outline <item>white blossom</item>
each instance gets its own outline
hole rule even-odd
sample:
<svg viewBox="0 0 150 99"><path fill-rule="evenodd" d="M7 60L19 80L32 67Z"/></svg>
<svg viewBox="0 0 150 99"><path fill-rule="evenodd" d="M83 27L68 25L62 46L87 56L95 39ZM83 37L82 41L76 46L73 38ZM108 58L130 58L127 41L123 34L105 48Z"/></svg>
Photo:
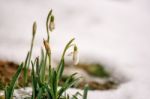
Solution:
<svg viewBox="0 0 150 99"><path fill-rule="evenodd" d="M77 46L75 44L74 48L73 57L73 64L76 65L79 63L79 55Z"/></svg>

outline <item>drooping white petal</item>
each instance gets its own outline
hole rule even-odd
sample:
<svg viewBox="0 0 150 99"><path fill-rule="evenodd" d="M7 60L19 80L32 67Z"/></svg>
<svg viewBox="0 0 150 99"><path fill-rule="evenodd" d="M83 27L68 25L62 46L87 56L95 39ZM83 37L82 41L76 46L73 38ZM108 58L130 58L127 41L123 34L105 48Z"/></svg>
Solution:
<svg viewBox="0 0 150 99"><path fill-rule="evenodd" d="M78 51L74 51L73 54L73 64L76 65L79 63L79 56Z"/></svg>

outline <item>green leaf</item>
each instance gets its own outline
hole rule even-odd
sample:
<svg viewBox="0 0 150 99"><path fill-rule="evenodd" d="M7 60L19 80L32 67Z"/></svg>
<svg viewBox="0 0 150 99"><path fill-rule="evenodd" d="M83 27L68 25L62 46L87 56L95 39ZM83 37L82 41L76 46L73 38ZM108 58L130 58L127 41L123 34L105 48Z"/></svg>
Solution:
<svg viewBox="0 0 150 99"><path fill-rule="evenodd" d="M5 93L6 99L12 99L13 94L16 83L16 82L18 79L20 74L23 67L23 63L18 67L17 71L14 76L13 76L9 86L5 89Z"/></svg>
<svg viewBox="0 0 150 99"><path fill-rule="evenodd" d="M78 73L75 73L73 74L67 78L67 79L64 84L63 84L61 88L58 92L59 97L70 87L76 83L79 79L80 78L73 79L73 77Z"/></svg>
<svg viewBox="0 0 150 99"><path fill-rule="evenodd" d="M76 92L75 95L73 95L72 99L78 99L78 96L82 96L82 94L78 92Z"/></svg>
<svg viewBox="0 0 150 99"><path fill-rule="evenodd" d="M32 80L32 98L35 99L37 96L39 90L37 89L39 89L38 82L38 77L36 75L34 68L36 61L35 59L34 64L31 60L32 68L32 76L31 74Z"/></svg>
<svg viewBox="0 0 150 99"><path fill-rule="evenodd" d="M66 45L63 52L61 60L57 68L57 72L58 76L57 74L57 79L61 79L62 74L64 70L64 63L65 65L64 57L67 50L70 46L71 44L74 40L74 38L70 40Z"/></svg>
<svg viewBox="0 0 150 99"><path fill-rule="evenodd" d="M89 89L88 85L85 85L84 89L83 98L83 99L87 99L88 89Z"/></svg>
<svg viewBox="0 0 150 99"><path fill-rule="evenodd" d="M53 74L53 90L55 99L56 99L57 95L57 85L58 87L57 79L57 75L55 70L52 71L54 71Z"/></svg>
<svg viewBox="0 0 150 99"><path fill-rule="evenodd" d="M45 56L43 48L42 47L41 52L40 65L40 69L39 69L40 71L44 63L44 61L45 57L44 59Z"/></svg>
<svg viewBox="0 0 150 99"><path fill-rule="evenodd" d="M24 85L26 85L27 81L27 76L28 70L27 66L29 58L29 52L28 52L25 60L24 67Z"/></svg>
<svg viewBox="0 0 150 99"><path fill-rule="evenodd" d="M75 39L76 38L72 38L66 45L63 52L62 59L63 59L67 50Z"/></svg>
<svg viewBox="0 0 150 99"><path fill-rule="evenodd" d="M42 86L40 89L39 87L39 92L37 96L37 99L41 99L44 91L44 88Z"/></svg>
<svg viewBox="0 0 150 99"><path fill-rule="evenodd" d="M62 74L64 70L64 63L65 65L64 60L63 58L60 62L59 66L58 67L57 74L57 78L58 80L61 79Z"/></svg>
<svg viewBox="0 0 150 99"><path fill-rule="evenodd" d="M54 87L55 89L55 84L57 84L56 81L56 71L53 69L52 69L50 77L50 83L49 81L50 85L50 92L53 98L55 98L55 90Z"/></svg>
<svg viewBox="0 0 150 99"><path fill-rule="evenodd" d="M46 91L47 89L48 96L49 98L47 99L54 99L54 95L51 93L53 93L51 89L51 87L50 89L48 85L45 85Z"/></svg>
<svg viewBox="0 0 150 99"><path fill-rule="evenodd" d="M43 64L42 63L41 72L41 82L44 83L45 79L45 78L46 74L45 76L46 71L46 67L47 63L46 65L47 61L47 57L48 59L47 51L46 53Z"/></svg>
<svg viewBox="0 0 150 99"><path fill-rule="evenodd" d="M37 56L36 61L36 75L40 76L40 67L39 62L39 58Z"/></svg>

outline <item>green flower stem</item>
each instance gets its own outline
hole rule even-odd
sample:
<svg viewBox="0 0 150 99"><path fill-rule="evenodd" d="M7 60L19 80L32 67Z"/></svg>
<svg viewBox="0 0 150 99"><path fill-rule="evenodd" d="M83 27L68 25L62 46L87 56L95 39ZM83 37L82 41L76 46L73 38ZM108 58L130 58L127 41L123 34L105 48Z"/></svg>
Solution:
<svg viewBox="0 0 150 99"><path fill-rule="evenodd" d="M67 50L68 49L70 49L68 48L72 46L70 46L71 44L75 39L76 38L72 38L67 44L65 47L64 52L63 50L62 58L60 59L64 59L65 54Z"/></svg>
<svg viewBox="0 0 150 99"><path fill-rule="evenodd" d="M33 51L34 41L35 40L35 33L34 33L34 35L32 36L32 40L31 40L31 47L30 47L29 55L27 56L27 58L24 68L26 70L24 71L24 85L26 85L27 82L28 80L27 74L28 74L28 68L29 68L31 62L32 51ZM34 27L34 26L33 26ZM34 32L35 32L35 31Z"/></svg>
<svg viewBox="0 0 150 99"><path fill-rule="evenodd" d="M43 64L44 64L42 68L42 72L41 77L42 75L41 80L43 84L45 80L45 74L47 62L47 56L48 58L47 53L46 51L45 59Z"/></svg>
<svg viewBox="0 0 150 99"><path fill-rule="evenodd" d="M50 39L50 32L49 27L50 19L52 12L52 11L51 9L47 17L46 24L47 36L47 40L49 43Z"/></svg>
<svg viewBox="0 0 150 99"><path fill-rule="evenodd" d="M70 46L75 39L74 38L70 40L65 47L64 51L63 52L61 60L57 68L57 80L58 78L56 86L57 84L58 86L58 83L61 78L62 74L64 70L64 66L65 64L64 60L65 54L67 50L67 48L68 50Z"/></svg>

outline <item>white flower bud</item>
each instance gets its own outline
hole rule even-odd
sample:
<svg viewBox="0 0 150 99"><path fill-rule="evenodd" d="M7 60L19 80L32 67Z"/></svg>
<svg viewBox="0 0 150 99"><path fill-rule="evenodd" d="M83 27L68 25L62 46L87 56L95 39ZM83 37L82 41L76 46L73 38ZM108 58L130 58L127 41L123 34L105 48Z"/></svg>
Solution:
<svg viewBox="0 0 150 99"><path fill-rule="evenodd" d="M74 46L73 59L73 64L76 65L79 63L79 58L78 49L76 45Z"/></svg>
<svg viewBox="0 0 150 99"><path fill-rule="evenodd" d="M49 43L45 40L43 40L44 45L46 50L49 55L50 53L50 48Z"/></svg>
<svg viewBox="0 0 150 99"><path fill-rule="evenodd" d="M52 15L50 19L49 28L51 32L55 29L54 16Z"/></svg>
<svg viewBox="0 0 150 99"><path fill-rule="evenodd" d="M35 36L37 28L36 22L33 23L33 28L32 32L33 38Z"/></svg>

